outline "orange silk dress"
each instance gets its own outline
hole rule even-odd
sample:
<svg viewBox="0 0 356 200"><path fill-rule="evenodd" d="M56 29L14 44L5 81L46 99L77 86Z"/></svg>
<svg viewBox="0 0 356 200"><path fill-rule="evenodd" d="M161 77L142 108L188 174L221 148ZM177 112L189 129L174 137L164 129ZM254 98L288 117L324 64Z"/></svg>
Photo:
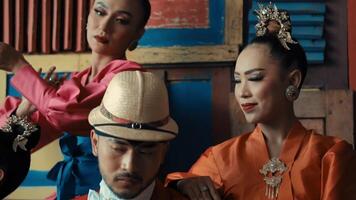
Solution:
<svg viewBox="0 0 356 200"><path fill-rule="evenodd" d="M282 181L279 190L278 199L283 200L307 200L311 199L316 200L337 200L356 199L356 162L355 153L352 149L352 146L343 140L328 136L322 136L311 130L307 130L298 122L293 125L283 145L279 159L285 163L288 168L283 174ZM200 176L209 176L213 181L221 193L223 199L252 200L266 199L265 194L266 187L263 177L259 172L263 165L270 160L268 150L261 129L257 126L253 132L239 136L207 149L187 173L178 172L172 173L167 176L166 185L173 181L189 177Z"/></svg>

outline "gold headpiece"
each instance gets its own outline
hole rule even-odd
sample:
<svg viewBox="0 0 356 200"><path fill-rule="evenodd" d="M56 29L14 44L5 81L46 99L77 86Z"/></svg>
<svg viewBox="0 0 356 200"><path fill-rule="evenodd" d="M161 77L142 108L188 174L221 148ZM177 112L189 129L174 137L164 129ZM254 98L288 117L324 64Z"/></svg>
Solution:
<svg viewBox="0 0 356 200"><path fill-rule="evenodd" d="M14 139L12 147L14 152L17 152L17 148L20 147L22 150L27 151L26 146L26 145L28 141L28 137L34 132L38 130L39 129L25 118L18 117L14 115L11 115L7 120L7 122L4 127L1 128L2 131L9 133L13 133L13 127L17 125L17 126L21 126L23 129L23 133L16 136L16 138Z"/></svg>
<svg viewBox="0 0 356 200"><path fill-rule="evenodd" d="M269 5L265 6L261 4L258 5L259 9L254 11L256 14L259 22L255 25L256 31L256 35L258 36L262 36L268 33L271 33L276 32L276 34L282 45L282 46L288 50L290 50L290 49L287 44L288 43L293 44L297 44L297 42L292 39L291 34L291 25L290 18L287 12L285 11L278 11L277 7L270 2Z"/></svg>

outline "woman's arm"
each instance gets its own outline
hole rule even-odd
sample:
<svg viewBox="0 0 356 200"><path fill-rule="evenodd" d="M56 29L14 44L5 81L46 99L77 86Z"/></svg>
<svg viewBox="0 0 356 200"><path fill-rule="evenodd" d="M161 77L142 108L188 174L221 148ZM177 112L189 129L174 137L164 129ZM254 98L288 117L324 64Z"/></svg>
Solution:
<svg viewBox="0 0 356 200"><path fill-rule="evenodd" d="M352 148L352 146L344 141L340 141L333 146L324 156L322 160L322 164L321 181L322 179L321 188L321 200L337 200L341 199L346 200L356 199L356 157L355 152Z"/></svg>
<svg viewBox="0 0 356 200"><path fill-rule="evenodd" d="M177 190L186 195L191 199L199 199L201 198L209 200L210 199L217 200L221 199L218 190L223 190L223 185L221 177L213 153L212 148L210 148L205 151L188 172L178 172L172 173L168 175L166 181L166 185L170 185L176 188Z"/></svg>

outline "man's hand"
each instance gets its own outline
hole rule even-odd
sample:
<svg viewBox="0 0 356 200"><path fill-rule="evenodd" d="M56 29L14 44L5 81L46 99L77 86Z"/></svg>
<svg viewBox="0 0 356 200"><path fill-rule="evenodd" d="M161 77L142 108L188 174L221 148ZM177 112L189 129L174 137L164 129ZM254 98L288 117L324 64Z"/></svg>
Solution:
<svg viewBox="0 0 356 200"><path fill-rule="evenodd" d="M214 184L210 178L210 177L206 176L203 176L199 177L195 177L179 180L177 183L177 187L178 191L186 195L192 200L221 200L221 199L217 191L214 186Z"/></svg>

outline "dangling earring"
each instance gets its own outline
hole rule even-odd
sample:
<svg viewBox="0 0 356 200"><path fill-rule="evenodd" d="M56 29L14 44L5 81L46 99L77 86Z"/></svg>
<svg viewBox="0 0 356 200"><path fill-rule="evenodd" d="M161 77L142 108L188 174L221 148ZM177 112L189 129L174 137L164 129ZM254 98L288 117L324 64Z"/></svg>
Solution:
<svg viewBox="0 0 356 200"><path fill-rule="evenodd" d="M136 49L138 45L138 41L137 40L133 40L130 44L128 48L129 51L132 51Z"/></svg>
<svg viewBox="0 0 356 200"><path fill-rule="evenodd" d="M297 99L299 95L299 91L297 87L293 85L289 85L286 90L285 93L287 99L292 102L296 100Z"/></svg>

